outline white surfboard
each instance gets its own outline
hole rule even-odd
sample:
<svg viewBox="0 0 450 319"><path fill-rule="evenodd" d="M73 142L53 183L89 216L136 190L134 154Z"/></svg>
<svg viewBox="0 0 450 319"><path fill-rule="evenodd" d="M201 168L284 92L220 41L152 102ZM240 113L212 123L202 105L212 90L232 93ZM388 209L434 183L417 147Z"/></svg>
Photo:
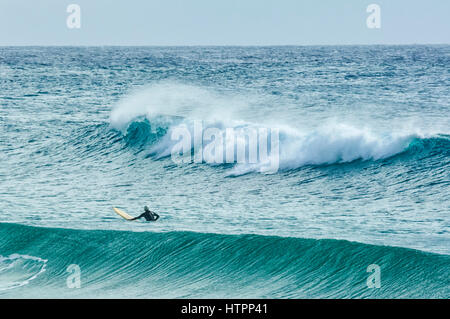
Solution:
<svg viewBox="0 0 450 319"><path fill-rule="evenodd" d="M113 207L113 210L120 216L127 220L130 220L134 218L122 210L117 208Z"/></svg>

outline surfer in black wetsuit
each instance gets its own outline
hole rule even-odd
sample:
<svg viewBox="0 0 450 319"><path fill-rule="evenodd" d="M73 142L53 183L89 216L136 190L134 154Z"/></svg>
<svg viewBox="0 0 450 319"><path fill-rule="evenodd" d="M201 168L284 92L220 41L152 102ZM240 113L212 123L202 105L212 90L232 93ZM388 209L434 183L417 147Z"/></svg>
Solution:
<svg viewBox="0 0 450 319"><path fill-rule="evenodd" d="M144 208L144 213L143 213L139 216L132 219L130 220L135 220L139 219L143 217L147 220L145 221L156 221L159 219L159 215L157 213L150 211L148 207L146 205Z"/></svg>

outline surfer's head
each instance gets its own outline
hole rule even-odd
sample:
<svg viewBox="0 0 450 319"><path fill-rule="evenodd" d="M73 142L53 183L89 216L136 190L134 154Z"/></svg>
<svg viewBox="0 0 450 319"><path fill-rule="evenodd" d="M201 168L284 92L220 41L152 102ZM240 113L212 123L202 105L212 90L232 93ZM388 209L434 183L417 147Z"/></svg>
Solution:
<svg viewBox="0 0 450 319"><path fill-rule="evenodd" d="M144 209L145 211L149 211L149 207L148 206L144 206Z"/></svg>

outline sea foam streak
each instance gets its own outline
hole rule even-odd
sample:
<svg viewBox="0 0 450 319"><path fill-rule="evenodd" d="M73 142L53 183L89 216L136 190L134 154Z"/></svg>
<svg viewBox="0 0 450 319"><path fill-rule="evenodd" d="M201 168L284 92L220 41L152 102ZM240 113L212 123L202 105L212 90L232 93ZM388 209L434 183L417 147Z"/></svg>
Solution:
<svg viewBox="0 0 450 319"><path fill-rule="evenodd" d="M32 256L16 254L12 254L7 257L0 256L0 291L13 289L19 287L26 285L31 281L35 279L46 270L47 260Z"/></svg>

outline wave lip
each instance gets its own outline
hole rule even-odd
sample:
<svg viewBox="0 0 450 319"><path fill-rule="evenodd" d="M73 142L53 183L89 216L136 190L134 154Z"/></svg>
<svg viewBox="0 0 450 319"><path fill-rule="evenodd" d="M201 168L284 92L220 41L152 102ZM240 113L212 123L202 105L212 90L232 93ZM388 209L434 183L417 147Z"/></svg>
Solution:
<svg viewBox="0 0 450 319"><path fill-rule="evenodd" d="M341 124L336 126L327 127L311 133L302 135L295 134L294 137L290 136L290 140L287 144L284 155L281 156L285 158L285 167L290 168L294 168L305 165L315 165L351 162L357 160L378 160L393 156L405 150L413 139L419 136L415 134L377 134L368 129L362 129L353 127L348 125Z"/></svg>
<svg viewBox="0 0 450 319"><path fill-rule="evenodd" d="M318 128L312 131L304 131L286 126L279 126L266 128L270 135L275 129L279 138L279 154L270 153L269 160L276 155L280 171L295 169L308 165L326 165L352 162L358 160L367 161L371 160L376 161L391 157L406 151L414 140L422 140L426 138L416 133L377 133L367 128L359 128L344 124L338 124L330 126ZM146 148L149 154L153 155L157 159L171 156L173 150L180 141L172 139L172 133L176 130L187 130L191 136L195 136L193 120L180 118L164 120L160 117L152 117L143 119L137 119L129 124L124 137L129 143ZM256 124L239 121L203 121L205 130L212 127L218 130L223 142L222 149L227 150L227 130L230 126L235 131L258 128ZM267 162L245 163L235 161L233 168L229 171L229 175L239 175L251 172L263 172ZM203 139L203 163L212 163L211 156L206 150L216 142ZM248 139L236 138L234 142L234 148L244 147L248 152L249 148ZM256 150L271 149L270 137L266 146L262 147L261 140L257 140ZM189 152L193 160L193 151L196 146L193 138ZM141 141L151 142L146 144Z"/></svg>

